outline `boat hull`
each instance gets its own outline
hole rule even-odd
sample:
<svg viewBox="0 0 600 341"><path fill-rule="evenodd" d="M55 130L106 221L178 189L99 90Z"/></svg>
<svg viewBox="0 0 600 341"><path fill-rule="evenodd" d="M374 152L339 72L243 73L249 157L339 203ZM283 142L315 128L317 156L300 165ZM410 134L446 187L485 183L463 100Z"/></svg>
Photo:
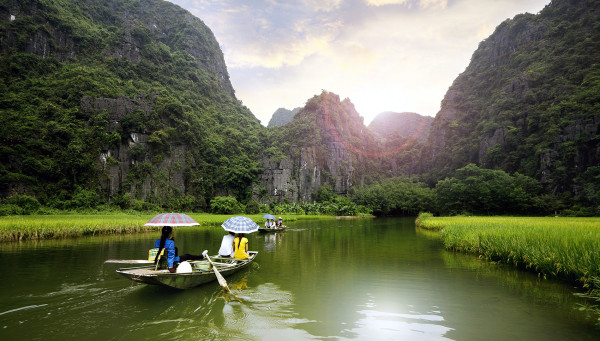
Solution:
<svg viewBox="0 0 600 341"><path fill-rule="evenodd" d="M285 230L287 228L285 227L282 227L278 228L260 228L259 227L258 232L262 233L277 232L281 232Z"/></svg>
<svg viewBox="0 0 600 341"><path fill-rule="evenodd" d="M169 287L177 289L189 289L213 281L217 279L214 270L210 269L207 261L193 261L193 271L190 273L171 273L167 270L162 269L158 270L154 270L154 266L149 266L119 269L115 272L135 282L153 285L157 285ZM220 274L225 277L237 272L249 266L257 256L258 252L251 251L249 259L241 260L213 257L210 258L215 263Z"/></svg>

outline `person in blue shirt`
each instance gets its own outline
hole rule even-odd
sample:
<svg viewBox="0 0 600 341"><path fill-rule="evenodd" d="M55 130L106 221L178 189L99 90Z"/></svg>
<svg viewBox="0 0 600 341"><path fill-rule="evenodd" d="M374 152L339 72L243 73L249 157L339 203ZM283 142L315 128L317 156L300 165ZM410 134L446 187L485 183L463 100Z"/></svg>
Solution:
<svg viewBox="0 0 600 341"><path fill-rule="evenodd" d="M159 257L164 248L167 258L168 269L172 273L176 272L175 263L190 260L201 260L205 258L207 254L207 250L203 251L202 255L197 255L185 254L181 256L178 256L178 250L172 237L172 226L163 226L161 234L161 238L155 241L154 247L158 249L157 256L155 259L155 265L158 261Z"/></svg>

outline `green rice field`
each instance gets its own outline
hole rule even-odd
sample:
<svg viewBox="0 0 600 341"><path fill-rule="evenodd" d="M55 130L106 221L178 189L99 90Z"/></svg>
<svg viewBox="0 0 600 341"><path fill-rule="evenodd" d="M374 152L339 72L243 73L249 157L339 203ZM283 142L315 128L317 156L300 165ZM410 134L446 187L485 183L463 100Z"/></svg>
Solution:
<svg viewBox="0 0 600 341"><path fill-rule="evenodd" d="M511 264L517 267L536 272L541 276L546 276L567 280L588 289L599 289L600 267L600 218L534 217L469 217L465 216L447 217L434 217L429 214L421 214L417 219L417 226L421 228L440 231L445 247L453 250L478 254L489 260Z"/></svg>
<svg viewBox="0 0 600 341"><path fill-rule="evenodd" d="M0 216L0 242L15 241L34 239L66 238L93 235L133 233L147 231L160 230L160 227L144 226L156 213L142 214L110 213L108 214L80 214L42 215L8 216ZM205 213L187 213L202 226L218 226L227 219L235 215L216 215ZM284 223L299 219L323 219L327 216L293 216L282 215ZM264 220L261 213L256 215L246 215L262 226Z"/></svg>

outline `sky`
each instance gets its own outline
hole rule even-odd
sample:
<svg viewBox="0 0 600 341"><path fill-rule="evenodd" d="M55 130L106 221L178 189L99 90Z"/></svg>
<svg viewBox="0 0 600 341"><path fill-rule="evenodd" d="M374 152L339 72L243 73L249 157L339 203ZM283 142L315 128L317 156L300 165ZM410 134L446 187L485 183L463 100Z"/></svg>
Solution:
<svg viewBox="0 0 600 341"><path fill-rule="evenodd" d="M439 110L442 99L455 78L468 66L471 57L480 42L490 36L500 23L521 13L539 13L551 0L167 0L184 8L203 21L212 31L221 47L236 96L266 126L277 108L291 109L304 106L309 99L325 90L339 95L341 99L349 98L367 126L377 114L387 111L417 113L434 117Z"/></svg>

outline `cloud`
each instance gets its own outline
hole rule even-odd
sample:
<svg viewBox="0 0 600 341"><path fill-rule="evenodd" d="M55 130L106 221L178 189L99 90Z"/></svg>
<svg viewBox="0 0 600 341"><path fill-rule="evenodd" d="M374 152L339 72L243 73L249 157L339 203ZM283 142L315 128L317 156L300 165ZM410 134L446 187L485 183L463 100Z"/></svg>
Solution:
<svg viewBox="0 0 600 341"><path fill-rule="evenodd" d="M498 0L492 1L470 0L306 0L299 1L271 0L240 1L236 0L206 1L202 0L169 0L185 7L202 20L211 28L222 47L230 77L238 98L266 125L272 114L279 107L292 108L304 105L308 99L326 89L351 100L367 124L377 114L384 111L411 111L434 116L439 109L442 98L453 81L467 66L480 41L488 37L501 22L519 13L538 11L551 0Z"/></svg>
<svg viewBox="0 0 600 341"><path fill-rule="evenodd" d="M427 8L436 9L442 9L446 8L448 4L448 0L365 0L365 3L369 6L374 6L376 7L390 5L401 5L405 6L409 8L418 7L424 9L429 9Z"/></svg>
<svg viewBox="0 0 600 341"><path fill-rule="evenodd" d="M234 68L253 67L263 67L272 69L276 69L286 65L294 66L299 65L308 57L317 53L326 53L329 49L329 38L326 36L305 37L291 40L287 42L276 42L266 45L261 42L257 42L245 46L241 49L237 51L234 50L234 56L229 59L229 65Z"/></svg>
<svg viewBox="0 0 600 341"><path fill-rule="evenodd" d="M419 5L423 8L441 9L445 9L448 5L448 0L421 0Z"/></svg>
<svg viewBox="0 0 600 341"><path fill-rule="evenodd" d="M365 74L374 66L375 66L380 59L380 57L377 51L365 46L362 44L354 42L345 42L335 48L335 53L332 57L335 66L343 72Z"/></svg>
<svg viewBox="0 0 600 341"><path fill-rule="evenodd" d="M365 0L365 3L369 6L376 6L395 5L401 5L410 3L410 0Z"/></svg>
<svg viewBox="0 0 600 341"><path fill-rule="evenodd" d="M288 14L284 18L261 15L255 16L250 23L235 24L239 27L233 31L238 34L230 38L236 43L228 47L228 67L240 68L245 67L264 67L276 69L286 65L299 65L307 58L316 54L329 54L331 45L343 24L334 17L328 16L312 16L300 13L296 15ZM242 16L236 16L238 20L243 21Z"/></svg>
<svg viewBox="0 0 600 341"><path fill-rule="evenodd" d="M310 8L314 11L318 11L329 12L339 8L342 1L343 0L302 0L302 3L309 7Z"/></svg>

